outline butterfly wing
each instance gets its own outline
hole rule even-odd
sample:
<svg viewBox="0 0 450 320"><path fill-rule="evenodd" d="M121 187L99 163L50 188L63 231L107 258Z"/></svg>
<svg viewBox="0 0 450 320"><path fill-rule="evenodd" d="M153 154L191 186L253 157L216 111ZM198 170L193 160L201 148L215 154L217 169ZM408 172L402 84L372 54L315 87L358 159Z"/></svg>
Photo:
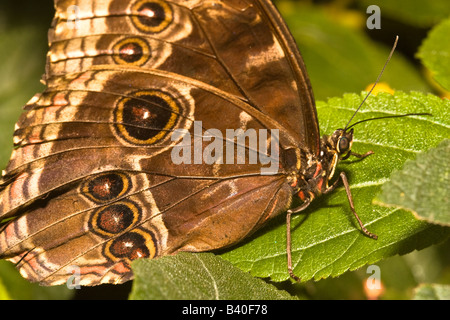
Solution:
<svg viewBox="0 0 450 320"><path fill-rule="evenodd" d="M198 162L194 154L208 155L208 144L199 139L213 128L216 151L239 146L239 142L226 136L227 128L255 131L279 129L278 139L268 138L265 156L277 162L274 154L266 154L272 144L279 144L281 154L284 148L314 146L315 132L303 137L306 127L305 115L315 111L304 68L287 30L271 3L264 1L171 1L151 0L129 1L94 1L80 0L76 2L78 15L72 20L73 1L55 1L56 15L51 31L46 77L47 89L28 103L17 125L14 137L15 148L1 181L0 202L0 256L14 261L24 277L48 285L64 283L76 270L81 275L81 284L119 283L133 278L129 262L140 257L150 258L179 251L205 251L232 245L290 206L291 190L283 167L274 175L261 175L262 164L248 162L251 153L262 153L246 140L242 144L246 160L241 165L237 151L228 158L214 154L212 163ZM174 149L179 153L192 151L182 164L174 164Z"/></svg>
<svg viewBox="0 0 450 320"><path fill-rule="evenodd" d="M283 126L292 138L292 144L317 155L320 137L314 99L308 75L294 39L274 5L268 0L253 1L247 0L205 1L200 0L182 1L111 1L107 9L100 1L93 6L86 0L77 2L79 10L75 29L70 26L72 1L57 1L56 12L57 27L51 29L51 46L49 56L49 75L81 71L98 64L129 66L164 70L198 80L244 99L254 108L274 119ZM145 10L152 7L156 9L160 5L159 25L135 18L146 14ZM143 54L125 54L133 49Z"/></svg>

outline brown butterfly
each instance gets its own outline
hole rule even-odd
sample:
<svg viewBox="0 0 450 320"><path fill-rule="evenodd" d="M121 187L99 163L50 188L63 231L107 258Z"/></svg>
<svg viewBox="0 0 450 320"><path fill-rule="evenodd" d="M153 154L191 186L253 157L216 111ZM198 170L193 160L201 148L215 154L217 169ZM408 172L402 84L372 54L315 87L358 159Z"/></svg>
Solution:
<svg viewBox="0 0 450 320"><path fill-rule="evenodd" d="M145 0L73 1L55 0L56 15L49 33L50 46L45 77L47 89L31 99L17 124L14 136L15 148L0 183L0 257L15 262L24 278L46 285L63 284L72 274L74 265L79 268L82 285L96 285L102 283L121 283L132 278L131 261L138 258L151 258L183 251L207 251L233 245L250 235L272 218L287 211L288 249L288 269L294 279L290 257L290 215L306 208L316 196L332 191L342 179L353 210L365 235L377 238L365 229L355 212L345 174L330 185L338 161L351 155L365 157L351 152L353 130L341 129L321 139L312 89L300 53L282 18L269 0ZM304 203L299 207L288 211L297 195Z"/></svg>

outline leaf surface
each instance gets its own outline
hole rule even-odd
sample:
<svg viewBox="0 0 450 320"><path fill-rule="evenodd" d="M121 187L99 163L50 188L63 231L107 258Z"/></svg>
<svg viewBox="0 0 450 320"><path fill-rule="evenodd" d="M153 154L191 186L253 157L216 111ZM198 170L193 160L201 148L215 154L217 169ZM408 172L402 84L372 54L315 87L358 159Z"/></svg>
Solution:
<svg viewBox="0 0 450 320"><path fill-rule="evenodd" d="M400 207L410 211L418 217L432 223L450 226L450 161L450 140L446 139L436 148L432 148L425 153L417 155L417 159L406 162L403 169L393 173L389 182L383 185L382 192L378 198L377 203L388 206Z"/></svg>
<svg viewBox="0 0 450 320"><path fill-rule="evenodd" d="M427 38L423 42L417 54L427 68L431 70L436 81L441 85L448 90L450 90L450 59L449 55L450 49L450 41L448 41L448 36L450 32L450 19L446 19L432 29Z"/></svg>
<svg viewBox="0 0 450 320"><path fill-rule="evenodd" d="M159 299L170 300L229 300L252 299L258 300L273 299L294 299L288 293L277 289L273 286L235 267L230 263L211 253L187 253L183 252L173 256L166 256L148 261L143 259L133 262L133 270L135 277L130 298L136 300L148 299L155 300Z"/></svg>

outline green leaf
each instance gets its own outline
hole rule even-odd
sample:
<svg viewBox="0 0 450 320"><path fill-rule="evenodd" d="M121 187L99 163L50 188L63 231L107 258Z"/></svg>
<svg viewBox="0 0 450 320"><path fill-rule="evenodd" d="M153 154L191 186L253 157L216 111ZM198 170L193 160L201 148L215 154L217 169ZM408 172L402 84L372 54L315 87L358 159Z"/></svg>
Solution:
<svg viewBox="0 0 450 320"><path fill-rule="evenodd" d="M316 99L319 100L341 95L345 92L359 92L375 81L383 66L388 56L390 48L379 44L370 39L364 29L356 30L339 23L334 16L316 6L309 6L304 4L298 5L292 1L283 1L277 4L298 45L306 65ZM430 88L422 76L410 62L397 50L383 75L383 82L387 82L393 89L402 90L430 91ZM365 11L361 12L362 19L366 18ZM392 34L392 44L396 35ZM399 43L402 44L402 36Z"/></svg>
<svg viewBox="0 0 450 320"><path fill-rule="evenodd" d="M53 300L70 299L74 293L74 290L69 290L65 285L50 287L43 287L36 283L31 283L23 278L21 276L14 267L12 263L2 260L0 262L0 299L2 295L2 283L3 285L3 294L7 294L10 299L19 300Z"/></svg>
<svg viewBox="0 0 450 320"><path fill-rule="evenodd" d="M414 300L450 300L450 285L430 284L423 284L416 288L415 293Z"/></svg>
<svg viewBox="0 0 450 320"><path fill-rule="evenodd" d="M449 210L450 206L450 140L446 138L437 148L433 148L422 154L418 154L417 158L413 161L406 161L404 168L400 171L395 171L391 176L391 180L383 185L383 191L377 200L377 204L389 206L396 206L412 212L420 219L424 219L429 222L450 226L450 214Z"/></svg>
<svg viewBox="0 0 450 320"><path fill-rule="evenodd" d="M11 300L11 298L6 287L4 285L0 277L0 300Z"/></svg>
<svg viewBox="0 0 450 320"><path fill-rule="evenodd" d="M173 256L165 256L157 259L149 260L142 259L133 262L132 266L135 277L130 299L139 300L159 299L176 300L227 300L254 299L258 300L275 299L294 299L288 293L279 290L260 279L255 278L235 267L230 263L211 253L187 253L183 252Z"/></svg>
<svg viewBox="0 0 450 320"><path fill-rule="evenodd" d="M427 68L431 70L436 81L446 89L450 90L450 60L449 56L450 48L450 43L448 40L448 36L450 33L450 19L447 19L432 29L428 36L423 42L417 54Z"/></svg>
<svg viewBox="0 0 450 320"><path fill-rule="evenodd" d="M348 175L356 210L368 229L379 236L378 240L369 239L361 231L350 210L344 188L340 187L329 195L319 197L304 212L293 217L292 222L292 248L294 271L303 281L338 276L348 270L352 270L390 256L407 253L417 249L421 249L446 239L450 234L450 228L432 225L426 222L417 220L412 213L396 208L387 208L372 204L373 197L380 192L382 184L387 182L392 171L401 168L406 160L415 158L418 153L436 145L445 138L450 137L450 101L433 96L415 92L410 93L396 92L395 95L381 94L375 97L370 97L354 121L388 115L397 115L414 112L431 112L433 116L414 116L365 122L355 126L353 152L364 153L372 149L375 154L362 160L346 160L338 165L337 172L345 171ZM286 256L286 232L284 216L281 216L242 245L222 254L223 258L258 277L269 277L276 282L288 279ZM317 104L318 114L323 132L330 134L336 128L344 126L362 100L365 93L360 96L355 94L349 94L341 98L335 98Z"/></svg>

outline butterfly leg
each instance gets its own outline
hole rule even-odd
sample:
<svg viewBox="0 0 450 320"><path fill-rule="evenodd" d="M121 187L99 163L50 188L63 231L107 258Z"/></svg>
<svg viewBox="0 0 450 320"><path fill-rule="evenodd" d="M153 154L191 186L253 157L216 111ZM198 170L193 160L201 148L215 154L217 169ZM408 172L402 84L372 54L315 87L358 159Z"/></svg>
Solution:
<svg viewBox="0 0 450 320"><path fill-rule="evenodd" d="M377 235L370 232L367 229L364 225L356 212L353 201L348 181L345 172L341 172L340 177L344 185L347 196L350 206L351 210L353 214L357 220L361 228L365 235L369 236L370 238L377 239L378 237ZM339 181L339 179L337 179L330 187L326 189L323 193L326 194L330 192L335 189L336 186Z"/></svg>
<svg viewBox="0 0 450 320"><path fill-rule="evenodd" d="M289 209L287 212L286 219L286 238L287 238L286 242L287 260L288 270L290 277L294 279L296 281L300 283L301 279L293 273L292 264L291 242L291 225L290 227L291 219L291 214L300 212L307 208L311 202L311 201L308 197L302 205L292 210Z"/></svg>
<svg viewBox="0 0 450 320"><path fill-rule="evenodd" d="M360 158L364 158L370 155L374 154L375 153L371 150L369 151L364 154L360 154L352 152L350 152L350 155Z"/></svg>
<svg viewBox="0 0 450 320"><path fill-rule="evenodd" d="M361 154L355 153L351 151L349 152L342 158L341 159L341 160L345 160L349 158L350 156L354 156L361 159L366 157L372 154L374 154L374 152L373 151L369 151L364 154Z"/></svg>

